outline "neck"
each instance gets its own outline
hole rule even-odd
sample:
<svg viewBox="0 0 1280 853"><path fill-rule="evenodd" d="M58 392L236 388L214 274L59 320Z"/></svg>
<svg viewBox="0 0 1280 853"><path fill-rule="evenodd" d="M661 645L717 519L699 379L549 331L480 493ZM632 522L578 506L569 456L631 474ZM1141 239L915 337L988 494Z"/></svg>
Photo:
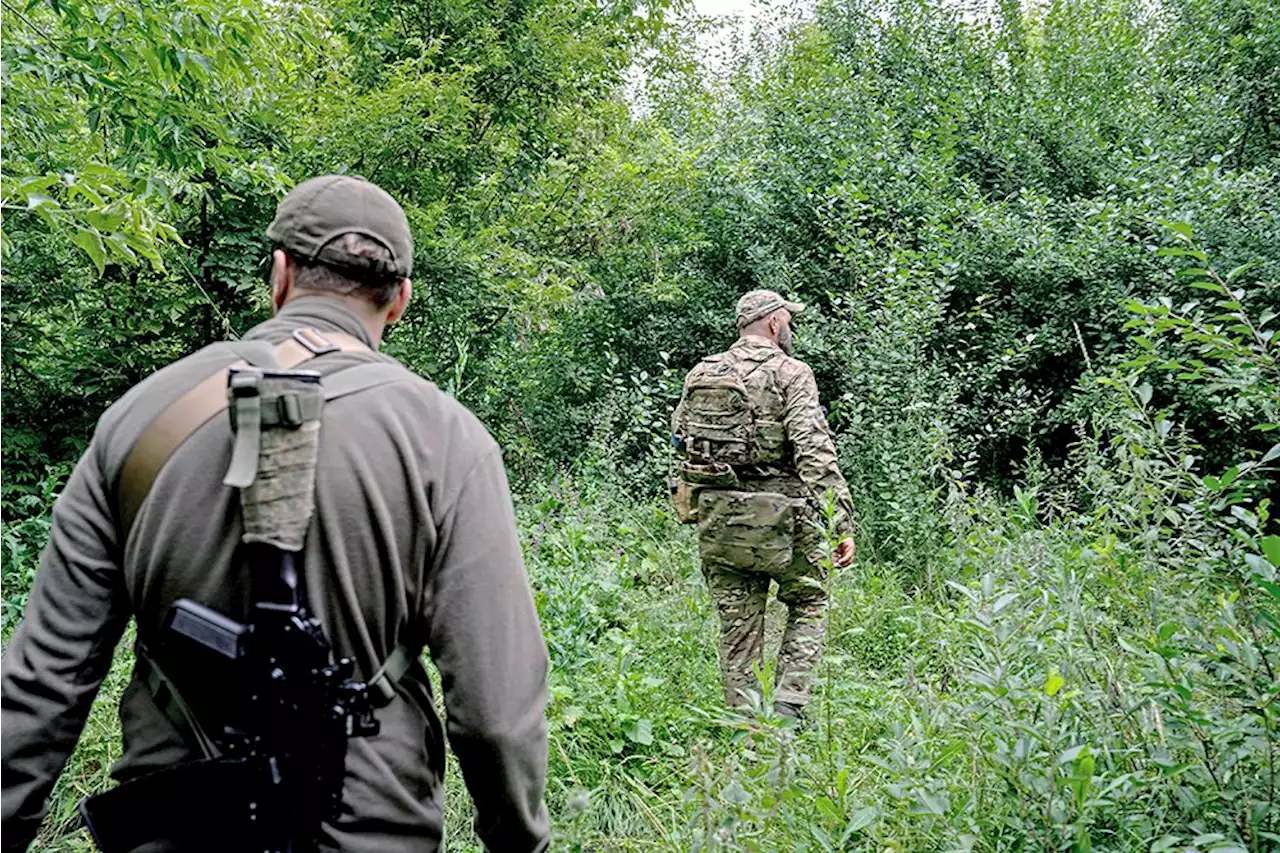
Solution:
<svg viewBox="0 0 1280 853"><path fill-rule="evenodd" d="M302 291L290 295L283 304L278 307L277 312L300 301L316 299L322 300L340 305L357 318L368 332L374 349L379 349L386 326L386 309L378 309L367 300L359 297L328 292Z"/></svg>
<svg viewBox="0 0 1280 853"><path fill-rule="evenodd" d="M741 332L740 339L753 338L765 341L777 347L779 342L774 337L763 331L751 330L748 329Z"/></svg>

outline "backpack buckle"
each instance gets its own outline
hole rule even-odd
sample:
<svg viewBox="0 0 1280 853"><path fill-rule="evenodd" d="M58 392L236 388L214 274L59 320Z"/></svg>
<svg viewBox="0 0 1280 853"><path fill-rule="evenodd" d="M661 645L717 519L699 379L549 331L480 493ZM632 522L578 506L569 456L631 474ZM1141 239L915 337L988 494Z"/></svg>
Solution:
<svg viewBox="0 0 1280 853"><path fill-rule="evenodd" d="M333 352L340 351L341 347L327 339L313 329L305 328L299 328L292 331L292 338L317 357Z"/></svg>

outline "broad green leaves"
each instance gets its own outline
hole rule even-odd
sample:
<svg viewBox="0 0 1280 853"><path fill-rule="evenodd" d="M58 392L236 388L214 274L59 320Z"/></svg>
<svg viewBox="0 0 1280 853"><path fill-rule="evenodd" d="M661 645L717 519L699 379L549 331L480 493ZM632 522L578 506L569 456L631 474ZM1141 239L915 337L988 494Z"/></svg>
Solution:
<svg viewBox="0 0 1280 853"><path fill-rule="evenodd" d="M132 181L120 170L89 162L77 172L14 178L6 175L0 190L5 209L25 206L28 216L9 215L10 222L26 228L40 223L56 234L64 234L87 255L100 276L106 263L131 264L145 258L158 271L164 271L162 251L166 244L182 245L175 228L161 218L157 211L166 208L162 196L146 181ZM5 249L9 253L11 241L6 234Z"/></svg>
<svg viewBox="0 0 1280 853"><path fill-rule="evenodd" d="M80 248L100 276L108 263L131 265L143 259L162 272L165 249L182 247L175 225L181 214L174 196L187 194L190 181L207 182L248 167L256 153L242 141L241 126L264 102L270 84L284 85L272 53L290 39L280 39L282 23L256 4L210 2L143 4L105 2L91 5L65 0L47 9L33 2L24 14L5 9L5 132L3 201L9 228L46 228ZM290 16L290 25L301 35L314 16L307 12ZM24 206L35 216L14 213ZM13 241L5 239L5 252L9 255Z"/></svg>

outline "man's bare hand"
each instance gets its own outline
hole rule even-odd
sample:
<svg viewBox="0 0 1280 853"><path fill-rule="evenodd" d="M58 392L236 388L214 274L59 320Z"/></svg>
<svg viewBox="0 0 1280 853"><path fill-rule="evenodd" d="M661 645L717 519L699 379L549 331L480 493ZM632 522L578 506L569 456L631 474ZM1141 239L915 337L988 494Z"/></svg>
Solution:
<svg viewBox="0 0 1280 853"><path fill-rule="evenodd" d="M854 541L851 537L843 540L837 545L833 553L832 559L833 565L837 568L844 568L848 566L853 562L856 550Z"/></svg>

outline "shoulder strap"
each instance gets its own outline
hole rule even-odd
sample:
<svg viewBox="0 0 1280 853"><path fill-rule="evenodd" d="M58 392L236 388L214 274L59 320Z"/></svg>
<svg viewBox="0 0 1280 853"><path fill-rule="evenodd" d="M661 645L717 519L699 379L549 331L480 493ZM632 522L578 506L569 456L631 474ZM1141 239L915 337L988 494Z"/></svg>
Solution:
<svg viewBox="0 0 1280 853"><path fill-rule="evenodd" d="M785 357L785 353L779 351L760 361L755 362L751 362L751 367L744 373L740 374L741 379L744 381L752 375L758 370L775 361L781 357Z"/></svg>
<svg viewBox="0 0 1280 853"><path fill-rule="evenodd" d="M252 367L271 368L278 368L282 367L276 354L276 348L265 341L256 340L227 341L228 348L243 361Z"/></svg>
<svg viewBox="0 0 1280 853"><path fill-rule="evenodd" d="M350 367L326 377L323 382L325 400L330 401L379 386L408 378L412 375L403 367L397 364L386 362L375 362Z"/></svg>
<svg viewBox="0 0 1280 853"><path fill-rule="evenodd" d="M396 697L396 686L400 680L409 670L417 655L403 644L398 644L387 659L370 680L368 686L373 697L375 706L381 708L391 703Z"/></svg>
<svg viewBox="0 0 1280 853"><path fill-rule="evenodd" d="M341 332L330 332L322 335L310 329L298 329L286 340L275 346L260 341L239 341L230 343L229 348L239 359L218 369L168 407L144 430L131 449L121 470L118 486L118 503L123 538L127 539L136 516L160 472L181 444L203 425L227 407L226 389L227 375L231 368L249 366L291 368L320 355L337 351L360 352L370 348L354 337Z"/></svg>

